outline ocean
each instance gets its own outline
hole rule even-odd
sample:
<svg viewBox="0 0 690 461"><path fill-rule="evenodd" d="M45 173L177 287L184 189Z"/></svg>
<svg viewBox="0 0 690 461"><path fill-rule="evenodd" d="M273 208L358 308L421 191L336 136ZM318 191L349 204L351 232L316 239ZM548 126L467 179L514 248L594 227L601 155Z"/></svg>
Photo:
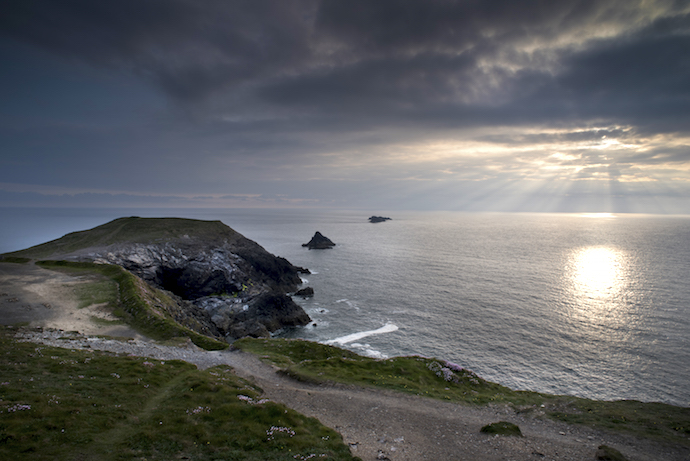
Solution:
<svg viewBox="0 0 690 461"><path fill-rule="evenodd" d="M279 333L283 336L334 344L371 357L418 355L443 358L469 368L484 378L513 388L607 400L630 399L690 405L690 217L635 215L424 212L390 212L391 221L369 224L368 213L330 210L110 209L3 209L0 227L0 253L20 249L59 237L68 232L87 229L121 216L171 216L220 220L270 251L312 271L303 281L315 291L314 298L296 300L314 320L309 326ZM309 250L301 246L318 230L337 244L331 250Z"/></svg>

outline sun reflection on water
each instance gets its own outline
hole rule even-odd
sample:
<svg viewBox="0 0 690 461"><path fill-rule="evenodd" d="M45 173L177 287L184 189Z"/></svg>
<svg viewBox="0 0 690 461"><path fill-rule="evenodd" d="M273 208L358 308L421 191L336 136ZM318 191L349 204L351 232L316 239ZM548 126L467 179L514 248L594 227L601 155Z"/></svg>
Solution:
<svg viewBox="0 0 690 461"><path fill-rule="evenodd" d="M569 255L565 274L568 288L575 310L570 310L569 315L591 324L601 326L605 325L616 328L629 321L628 317L630 306L627 301L629 289L633 283L630 279L632 272L630 266L632 262L626 252L613 247L603 246L592 246L575 249Z"/></svg>
<svg viewBox="0 0 690 461"><path fill-rule="evenodd" d="M625 281L625 258L623 253L612 248L604 247L588 247L577 250L571 257L571 279L575 293L579 298L609 300L616 297L624 289Z"/></svg>

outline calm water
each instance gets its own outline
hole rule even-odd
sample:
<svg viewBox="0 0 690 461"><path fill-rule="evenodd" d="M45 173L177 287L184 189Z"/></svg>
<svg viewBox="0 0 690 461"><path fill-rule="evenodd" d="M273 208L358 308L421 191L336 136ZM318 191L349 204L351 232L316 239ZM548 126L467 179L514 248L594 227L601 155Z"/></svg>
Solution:
<svg viewBox="0 0 690 461"><path fill-rule="evenodd" d="M690 271L690 218L637 216L594 217L579 215L533 214L394 213L390 222L369 224L366 213L258 210L31 210L3 209L3 223L0 227L0 251L10 251L58 237L69 231L86 229L120 216L179 216L203 219L219 219L274 253L314 272L304 280L317 292L312 300L299 301L314 321L313 325L283 334L338 345L375 357L415 354L445 358L468 367L485 378L515 388L603 399L634 399L690 406L690 286L686 280ZM338 244L333 250L310 250L300 247L318 230Z"/></svg>

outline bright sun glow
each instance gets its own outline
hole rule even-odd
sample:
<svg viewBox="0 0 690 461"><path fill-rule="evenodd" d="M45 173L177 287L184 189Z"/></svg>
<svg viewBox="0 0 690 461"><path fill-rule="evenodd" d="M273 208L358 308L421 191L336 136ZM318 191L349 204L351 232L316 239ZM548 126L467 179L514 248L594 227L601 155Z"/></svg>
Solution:
<svg viewBox="0 0 690 461"><path fill-rule="evenodd" d="M602 212L598 213L585 213L580 215L581 217L590 218L613 218L617 217L612 213Z"/></svg>
<svg viewBox="0 0 690 461"><path fill-rule="evenodd" d="M575 290L579 298L594 299L609 299L614 297L623 290L624 280L624 275L623 271L624 261L623 255L615 249L603 247L589 247L578 250L572 257L572 271L571 275Z"/></svg>

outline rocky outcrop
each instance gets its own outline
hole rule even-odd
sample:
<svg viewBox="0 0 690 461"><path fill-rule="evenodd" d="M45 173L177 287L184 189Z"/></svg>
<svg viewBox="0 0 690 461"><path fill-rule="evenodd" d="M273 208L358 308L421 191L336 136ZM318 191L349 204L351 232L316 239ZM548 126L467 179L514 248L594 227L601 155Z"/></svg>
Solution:
<svg viewBox="0 0 690 461"><path fill-rule="evenodd" d="M374 216L370 216L372 217L368 218L371 223L378 223L386 221L391 219L390 217Z"/></svg>
<svg viewBox="0 0 690 461"><path fill-rule="evenodd" d="M307 247L311 250L312 249L329 249L337 245L328 238L324 236L319 232L317 231L309 242L302 245L303 247Z"/></svg>
<svg viewBox="0 0 690 461"><path fill-rule="evenodd" d="M208 331L212 335L239 337L243 331L251 335L265 335L284 327L305 325L311 321L306 313L284 293L296 291L301 282L299 274L308 270L294 266L286 260L268 253L263 247L241 235L219 221L202 221L171 218L121 218L91 230L72 234L31 250L44 252L54 249L56 254L67 249L72 250L59 255L60 259L88 261L120 265L152 285L172 293L178 298L179 309L171 313L180 323L197 325L196 330ZM86 246L75 249L79 242L85 242Z"/></svg>
<svg viewBox="0 0 690 461"><path fill-rule="evenodd" d="M301 289L294 293L294 296L298 296L304 298L311 297L314 295L314 291L312 287L308 287Z"/></svg>
<svg viewBox="0 0 690 461"><path fill-rule="evenodd" d="M256 337L267 336L269 332L273 332L286 327L292 327L306 325L312 320L288 295L271 292L262 295L252 301L247 308L236 314L229 330L229 335L235 337L252 336Z"/></svg>

